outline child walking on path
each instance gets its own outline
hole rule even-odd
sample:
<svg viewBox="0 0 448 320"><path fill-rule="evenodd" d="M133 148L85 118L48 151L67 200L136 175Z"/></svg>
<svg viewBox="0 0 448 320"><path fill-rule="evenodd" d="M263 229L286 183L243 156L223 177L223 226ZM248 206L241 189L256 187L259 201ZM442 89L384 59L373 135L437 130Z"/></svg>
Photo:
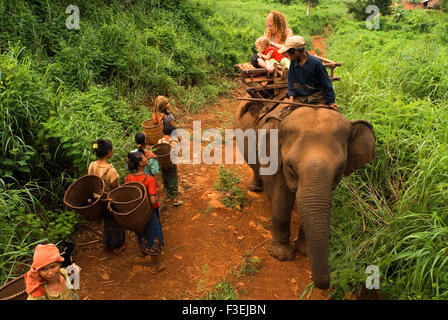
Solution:
<svg viewBox="0 0 448 320"><path fill-rule="evenodd" d="M30 269L25 275L25 279L26 291L28 295L28 300L80 300L73 289L69 289L71 286L68 274L65 269L61 268L61 263L65 260L60 255L59 251L54 244L50 244L42 245L40 244L36 246L33 258L33 262Z"/></svg>
<svg viewBox="0 0 448 320"><path fill-rule="evenodd" d="M175 206L179 206L183 204L182 200L178 200L178 179L177 166L173 163L171 166L165 169L162 168L162 174L164 189L166 195L168 199L172 200L172 201ZM179 136L177 139L172 139L171 134L176 128L169 124L163 129L164 136L158 141L159 144L162 143L170 144L172 148L179 142L180 138Z"/></svg>
<svg viewBox="0 0 448 320"><path fill-rule="evenodd" d="M103 179L105 186L105 192L109 192L119 186L119 175L113 165L108 163L113 154L113 146L110 140L97 139L93 144L93 153L97 156L98 160L91 163L88 170L88 175L95 175ZM125 229L119 224L111 213L107 212L104 216L104 220L103 243L117 255L126 249L125 240Z"/></svg>
<svg viewBox="0 0 448 320"><path fill-rule="evenodd" d="M165 269L165 264L162 260L162 248L164 243L162 229L159 217L159 207L156 182L153 176L145 174L144 170L147 165L148 160L140 151L128 153L128 167L131 172L126 178L125 182L139 182L144 184L150 199L152 214L142 233L136 233L139 245L139 248L142 256L151 255L151 273L155 274Z"/></svg>

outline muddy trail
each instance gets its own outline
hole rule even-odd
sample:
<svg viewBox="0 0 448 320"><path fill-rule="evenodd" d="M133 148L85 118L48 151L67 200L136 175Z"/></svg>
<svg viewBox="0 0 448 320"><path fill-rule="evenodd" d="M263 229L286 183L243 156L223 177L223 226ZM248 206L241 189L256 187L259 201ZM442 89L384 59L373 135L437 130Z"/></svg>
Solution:
<svg viewBox="0 0 448 320"><path fill-rule="evenodd" d="M417 8L423 8L423 5L419 3L414 3L408 2L405 0L402 1L403 7L403 9L407 10L411 10ZM398 6L398 3L394 3L394 5Z"/></svg>
<svg viewBox="0 0 448 320"><path fill-rule="evenodd" d="M233 287L233 291L239 299L248 300L262 299L273 300L297 300L312 282L308 258L299 255L292 261L281 262L269 255L267 249L272 239L272 225L270 221L270 204L265 193L254 193L247 190L252 177L252 172L247 164L224 165L224 169L232 169L236 175L242 176L241 185L246 195L245 200L240 210L225 207L219 200L221 195L213 186L219 180L218 165L198 164L194 165L180 164L178 168L179 176L179 190L182 195L183 205L176 207L167 202L162 191L160 193L160 215L165 240L164 257L166 269L155 275L150 274L149 261L142 261L138 256L138 248L136 236L133 232L127 231L126 236L127 249L118 255L108 252L101 243L102 225L98 222L87 222L80 227L76 235L76 248L72 259L82 268L79 294L81 299L89 300L108 299L134 299L138 300L177 299L184 300L205 299L215 292L214 287L220 283L225 288ZM245 95L245 90L237 89L229 98L222 98L215 104L194 115L186 114L177 115L179 126L192 132L193 121L201 121L202 130L209 128L223 129L231 128L234 114L239 102L234 98ZM305 295L303 299L328 299L328 291L315 289ZM251 272L242 270L240 266L247 266L244 257L250 253L249 259L256 257L258 270ZM296 239L300 221L295 208L292 215L291 240ZM321 51L319 55L323 56L324 40L317 37ZM209 142L202 142L203 149Z"/></svg>

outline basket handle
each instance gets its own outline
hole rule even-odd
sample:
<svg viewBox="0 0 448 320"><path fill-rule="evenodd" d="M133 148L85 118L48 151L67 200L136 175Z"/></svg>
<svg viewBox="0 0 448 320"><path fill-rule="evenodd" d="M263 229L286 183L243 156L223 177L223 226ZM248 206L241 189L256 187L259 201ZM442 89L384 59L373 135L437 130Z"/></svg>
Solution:
<svg viewBox="0 0 448 320"><path fill-rule="evenodd" d="M108 196L109 192L104 192L101 198L100 197L100 201L106 202L110 201L108 199Z"/></svg>

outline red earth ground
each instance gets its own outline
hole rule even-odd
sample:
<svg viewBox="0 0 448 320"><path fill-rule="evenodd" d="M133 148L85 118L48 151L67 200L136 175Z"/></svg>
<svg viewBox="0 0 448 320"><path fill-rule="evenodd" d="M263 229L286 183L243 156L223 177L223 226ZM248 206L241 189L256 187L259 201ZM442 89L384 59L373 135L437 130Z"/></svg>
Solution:
<svg viewBox="0 0 448 320"><path fill-rule="evenodd" d="M411 10L417 8L424 8L422 7L424 6L419 3L409 3L405 0L402 0L403 5L403 9L407 10ZM393 3L396 5L397 5L397 3Z"/></svg>
<svg viewBox="0 0 448 320"><path fill-rule="evenodd" d="M127 231L127 249L117 256L107 251L101 245L101 224L97 222L88 222L81 226L76 235L76 248L72 259L82 268L79 294L81 299L204 299L213 287L224 280L232 284L235 292L240 299L249 300L261 299L274 300L297 300L312 282L309 262L306 257L298 256L292 261L281 262L269 255L267 248L272 238L272 226L270 220L270 204L265 193L258 194L246 191L253 175L247 164L225 165L225 169L232 169L237 174L242 176L242 187L247 193L241 211L224 207L219 200L220 193L213 188L218 178L218 165L192 165L178 164L180 190L182 194L183 206L175 207L165 200L162 191L160 213L165 242L164 253L166 269L155 275L150 274L149 262L135 261L138 253L137 241L133 232ZM192 120L200 120L203 130L207 128L231 128L234 114L238 106L238 101L234 98L245 95L244 89L235 90L232 97L222 98L215 104L194 115L176 112L180 126L192 132ZM239 276L235 274L244 255L250 253L250 257L258 257L262 262L259 271L254 274L243 274ZM291 240L295 240L300 222L296 208L292 213ZM328 290L314 289L309 296L305 295L304 299L329 299ZM320 56L324 54L324 39L317 37L314 46L320 48ZM202 147L208 144L203 142Z"/></svg>

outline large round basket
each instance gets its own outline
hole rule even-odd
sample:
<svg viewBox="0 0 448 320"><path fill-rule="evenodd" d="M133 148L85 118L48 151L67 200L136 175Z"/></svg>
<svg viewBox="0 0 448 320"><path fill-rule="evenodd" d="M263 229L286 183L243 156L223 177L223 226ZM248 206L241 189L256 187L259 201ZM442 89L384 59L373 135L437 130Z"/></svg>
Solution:
<svg viewBox="0 0 448 320"><path fill-rule="evenodd" d="M108 201L112 202L116 209L120 212L126 212L130 211L136 207L140 202L142 200L143 194L140 188L136 186L132 185L123 185L108 193L107 197Z"/></svg>
<svg viewBox="0 0 448 320"><path fill-rule="evenodd" d="M118 223L126 229L131 230L137 232L142 232L144 228L149 220L151 216L151 208L150 204L149 197L143 184L136 182L125 184L122 186L127 186L132 185L139 184L141 189L145 190L141 199L137 206L133 209L129 211L125 212L120 212L111 201L108 206L109 211L114 215Z"/></svg>
<svg viewBox="0 0 448 320"><path fill-rule="evenodd" d="M157 144L153 147L151 151L156 155L161 167L165 169L169 168L172 164L170 156L171 149L171 145L170 145L166 143L160 143L162 144Z"/></svg>
<svg viewBox="0 0 448 320"><path fill-rule="evenodd" d="M138 182L128 182L122 185L123 186L132 186L136 187L140 189L142 193L142 197L147 193L146 188L142 183Z"/></svg>
<svg viewBox="0 0 448 320"><path fill-rule="evenodd" d="M88 220L95 220L101 218L107 209L107 201L103 200L105 187L103 179L95 175L86 175L75 181L67 190L64 196L64 203ZM94 202L86 206L84 205L88 199L93 197L95 195L99 196Z"/></svg>
<svg viewBox="0 0 448 320"><path fill-rule="evenodd" d="M150 145L154 145L157 144L158 140L162 138L163 136L163 122L160 123L155 125L153 120L151 119L150 119L143 122L142 123L142 128L146 136L146 143Z"/></svg>
<svg viewBox="0 0 448 320"><path fill-rule="evenodd" d="M27 295L25 290L25 286L24 275L20 277L12 280L8 282L0 288L0 300L25 300L27 299Z"/></svg>

